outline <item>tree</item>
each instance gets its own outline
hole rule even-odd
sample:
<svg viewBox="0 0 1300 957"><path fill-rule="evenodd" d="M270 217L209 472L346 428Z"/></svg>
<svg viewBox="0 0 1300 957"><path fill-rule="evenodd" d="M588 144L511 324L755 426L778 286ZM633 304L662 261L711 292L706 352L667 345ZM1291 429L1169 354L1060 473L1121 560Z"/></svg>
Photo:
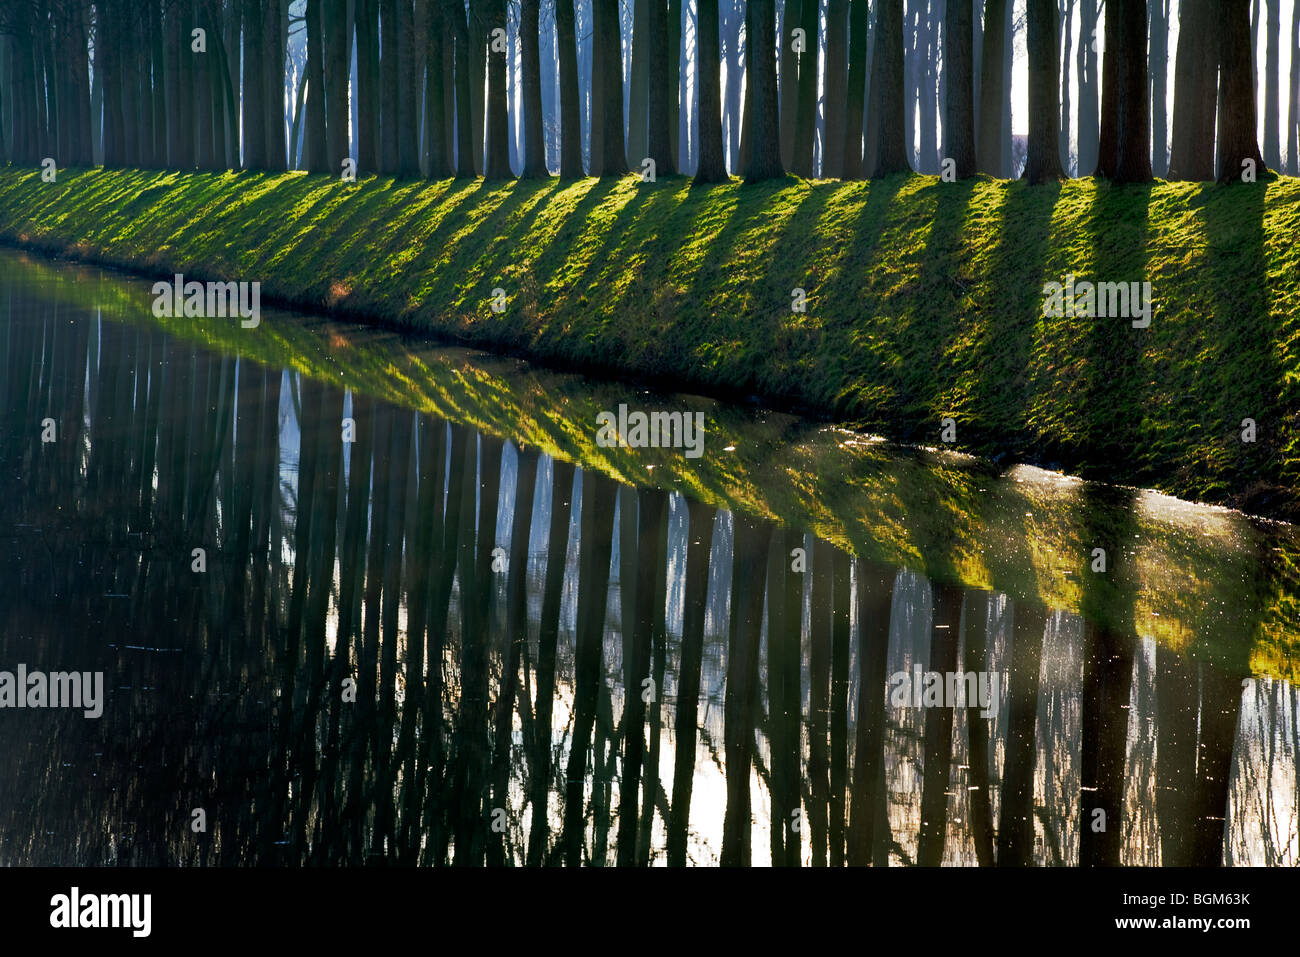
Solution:
<svg viewBox="0 0 1300 957"><path fill-rule="evenodd" d="M1168 147L1167 86L1168 66L1168 37L1170 17L1170 0L1149 0L1150 12L1150 40L1148 68L1150 75L1150 96L1152 143L1151 161L1153 174L1163 177L1168 173Z"/></svg>
<svg viewBox="0 0 1300 957"><path fill-rule="evenodd" d="M380 110L380 137L379 172L390 177L398 172L400 160L399 123L400 77L398 67L398 29L397 0L379 0L379 28L380 56L379 62Z"/></svg>
<svg viewBox="0 0 1300 957"><path fill-rule="evenodd" d="M686 116L682 109L685 90L682 81L685 52L685 37L682 27L682 0L667 0L667 6L668 102L669 151L674 160L674 168L684 172L691 168L689 156L681 160L683 146L689 154L689 131L684 130Z"/></svg>
<svg viewBox="0 0 1300 957"><path fill-rule="evenodd" d="M698 0L698 18L696 84L699 131L699 160L693 184L726 182L728 177L723 147L720 96L720 62L718 0Z"/></svg>
<svg viewBox="0 0 1300 957"><path fill-rule="evenodd" d="M1007 132L1003 128L1003 108L1011 93L1004 81L1005 50L1008 39L1005 25L1008 11L1008 0L986 0L984 18L979 101L979 119L977 149L978 171L997 177L1003 173L1002 157L1003 141ZM877 4L878 12L883 5Z"/></svg>
<svg viewBox="0 0 1300 957"><path fill-rule="evenodd" d="M263 27L263 46L265 53L265 81L264 92L267 169L274 171L285 171L287 162L287 149L285 125L285 55L288 11L285 0L266 0Z"/></svg>
<svg viewBox="0 0 1300 957"><path fill-rule="evenodd" d="M1300 12L1293 11L1292 22L1290 81L1290 102L1287 126L1287 142L1288 172L1294 176L1300 175L1300 56L1296 53L1300 48Z"/></svg>
<svg viewBox="0 0 1300 957"><path fill-rule="evenodd" d="M241 59L243 71L243 168L251 170L265 169L267 165L265 110L265 85L263 79L264 0L243 0L244 24L244 55Z"/></svg>
<svg viewBox="0 0 1300 957"><path fill-rule="evenodd" d="M1057 89L1058 63L1058 13L1056 0L1027 0L1027 17L1029 64L1029 119L1028 156L1023 176L1031 185L1062 179L1058 137L1059 105Z"/></svg>
<svg viewBox="0 0 1300 957"><path fill-rule="evenodd" d="M1119 63L1118 159L1113 178L1117 183L1150 182L1152 177L1150 109L1147 62L1147 5L1146 0L1110 0L1118 3L1117 11L1121 19L1121 45Z"/></svg>
<svg viewBox="0 0 1300 957"><path fill-rule="evenodd" d="M1059 85L1060 101L1060 118L1058 132L1060 161L1063 169L1069 174L1071 149L1070 138L1071 104L1071 86L1070 79L1074 0L1061 0L1062 21L1061 30L1063 49L1061 53Z"/></svg>
<svg viewBox="0 0 1300 957"><path fill-rule="evenodd" d="M801 6L800 28L804 30L803 49L798 58L798 96L792 155L791 172L809 179L814 175L813 156L817 108L817 88L819 45L817 41L819 5L817 0L806 0ZM747 6L746 28L748 36L758 42L757 34L749 19Z"/></svg>
<svg viewBox="0 0 1300 957"><path fill-rule="evenodd" d="M849 13L849 60L842 176L846 179L860 179L863 174L863 119L865 106L869 24L869 9L868 0L850 0Z"/></svg>
<svg viewBox="0 0 1300 957"><path fill-rule="evenodd" d="M1120 32L1121 15L1116 7L1122 0L1107 0L1110 5L1105 12L1104 43L1098 160L1094 175L1105 178L1113 178L1119 162L1119 139L1118 128L1120 108L1119 104L1121 76L1120 63L1122 39Z"/></svg>
<svg viewBox="0 0 1300 957"><path fill-rule="evenodd" d="M784 176L780 153L779 126L779 107L777 86L775 48L775 9L773 0L750 0L747 6L746 31L753 39L749 49L749 76L748 85L752 85L752 111L753 117L745 175L746 183Z"/></svg>
<svg viewBox="0 0 1300 957"><path fill-rule="evenodd" d="M639 165L648 154L648 102L649 54L648 49L650 41L648 26L649 7L648 0L631 0L633 13L629 43L631 48L630 71L628 87L627 152L634 165Z"/></svg>
<svg viewBox="0 0 1300 957"><path fill-rule="evenodd" d="M1256 177L1267 170L1258 147L1254 72L1252 55L1249 0L1218 0L1218 30L1221 66L1219 92L1221 102L1218 144L1218 181L1222 183L1238 181L1253 163Z"/></svg>
<svg viewBox="0 0 1300 957"><path fill-rule="evenodd" d="M510 164L506 81L507 57L505 0L490 0L487 9L488 16L487 59L487 120L484 175L489 179L506 179L512 176Z"/></svg>
<svg viewBox="0 0 1300 957"><path fill-rule="evenodd" d="M823 178L841 178L844 174L844 147L846 134L848 51L849 32L848 13L848 0L828 0L825 31L826 37L824 110L825 123L821 174Z"/></svg>
<svg viewBox="0 0 1300 957"><path fill-rule="evenodd" d="M872 178L883 177L893 173L910 171L907 145L905 141L904 102L903 21L902 0L880 0L877 6L877 20L873 61L872 86L879 89L879 109L875 118L876 128L876 151L870 162Z"/></svg>
<svg viewBox="0 0 1300 957"><path fill-rule="evenodd" d="M1214 144L1217 100L1218 49L1215 12L1211 3L1181 5L1175 72L1175 94L1169 179L1205 182L1214 178Z"/></svg>
<svg viewBox="0 0 1300 957"><path fill-rule="evenodd" d="M426 57L424 111L425 149L429 158L428 175L430 179L449 178L452 174L448 134L449 118L446 107L446 48L443 34L449 28L443 4L437 0L427 0Z"/></svg>
<svg viewBox="0 0 1300 957"><path fill-rule="evenodd" d="M450 9L454 38L454 71L456 130L456 177L471 177L475 175L472 110L470 37L464 4L458 0L445 0Z"/></svg>
<svg viewBox="0 0 1300 957"><path fill-rule="evenodd" d="M307 40L306 132L303 166L311 172L330 172L327 137L327 121L323 42L324 29L321 11L323 0L308 0L305 9Z"/></svg>
<svg viewBox="0 0 1300 957"><path fill-rule="evenodd" d="M799 58L805 43L795 38L802 36L800 23L802 0L785 0L781 33L780 73L779 101L781 150L782 160L785 168L793 168L793 151L799 100L798 90Z"/></svg>
<svg viewBox="0 0 1300 957"><path fill-rule="evenodd" d="M1281 155L1279 135L1280 117L1280 90L1281 70L1279 54L1280 19L1280 0L1266 0L1267 7L1266 22L1266 50L1265 93L1263 127L1263 158L1271 169L1281 168ZM1299 56L1300 52L1293 49L1292 57ZM1293 11L1293 19L1298 15Z"/></svg>
<svg viewBox="0 0 1300 957"><path fill-rule="evenodd" d="M349 133L350 115L348 92L350 75L347 8L347 0L327 0L322 8L324 35L324 55L327 149L323 164L327 172L339 175L342 161L350 155Z"/></svg>
<svg viewBox="0 0 1300 957"><path fill-rule="evenodd" d="M424 54L424 44L419 26L423 26L423 17L415 21L412 0L398 0L397 14L399 91L398 110L398 176L414 179L420 175L419 121L420 113L422 65L417 59ZM343 97L343 110L339 115L346 118L346 97ZM346 154L346 134L341 140ZM343 4L347 0L334 0Z"/></svg>
<svg viewBox="0 0 1300 957"><path fill-rule="evenodd" d="M355 0L355 24L357 81L356 86L358 125L356 132L357 142L358 168L367 172L379 171L381 150L380 131L381 95L380 89L378 0Z"/></svg>
<svg viewBox="0 0 1300 957"><path fill-rule="evenodd" d="M524 179L548 176L543 136L543 114L539 41L540 0L522 0L519 32L521 45L523 109L523 161L521 175Z"/></svg>
<svg viewBox="0 0 1300 957"><path fill-rule="evenodd" d="M581 117L574 6L575 0L555 0L555 10L560 92L560 178L565 179L576 179L583 177Z"/></svg>
<svg viewBox="0 0 1300 957"><path fill-rule="evenodd" d="M125 16L124 10L119 5L123 0L101 1L97 9L96 26L96 50L102 42L102 55L96 65L103 77L103 164L105 168L119 168L126 165L125 127L125 115L123 110L121 54L123 46L119 38ZM24 67L30 64L32 102L37 102L38 82L33 48L29 46L23 55ZM40 127L39 122L33 125L33 135ZM34 134L31 142L40 143Z"/></svg>
<svg viewBox="0 0 1300 957"><path fill-rule="evenodd" d="M1080 41L1076 58L1078 77L1077 135L1077 152L1076 169L1078 175L1086 175L1085 171L1095 170L1097 162L1099 127L1098 78L1097 74L1098 58L1095 46L1098 8L1096 0L1080 0Z"/></svg>
<svg viewBox="0 0 1300 957"><path fill-rule="evenodd" d="M977 170L974 117L972 7L968 0L953 0L947 5L944 35L944 74L946 85L946 104L945 127L947 138L947 157L954 162L956 176L963 179L974 175Z"/></svg>
<svg viewBox="0 0 1300 957"><path fill-rule="evenodd" d="M670 62L667 0L648 0L647 25L649 34L648 95L648 154L655 164L656 175L670 175L675 173L675 154L672 149L671 132L670 95L675 93L675 85L670 81L669 66Z"/></svg>
<svg viewBox="0 0 1300 957"><path fill-rule="evenodd" d="M628 168L623 139L622 63L618 0L593 0L592 130L591 173L596 176L617 176L626 173Z"/></svg>

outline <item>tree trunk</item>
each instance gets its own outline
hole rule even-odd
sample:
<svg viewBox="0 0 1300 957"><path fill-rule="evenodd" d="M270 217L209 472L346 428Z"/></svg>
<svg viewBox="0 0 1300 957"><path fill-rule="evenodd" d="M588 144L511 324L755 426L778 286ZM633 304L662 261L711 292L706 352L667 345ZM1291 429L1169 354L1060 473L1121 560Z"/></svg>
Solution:
<svg viewBox="0 0 1300 957"><path fill-rule="evenodd" d="M629 43L631 50L628 90L627 153L632 165L639 168L642 160L650 155L648 151L648 106L649 50L650 31L648 25L649 8L647 0L632 0L633 17Z"/></svg>
<svg viewBox="0 0 1300 957"><path fill-rule="evenodd" d="M380 164L380 124L381 102L379 86L378 17L378 0L356 0L355 13L357 100L358 127L356 131L358 170L372 173L378 171ZM434 0L435 7L441 10L442 4Z"/></svg>
<svg viewBox="0 0 1300 957"><path fill-rule="evenodd" d="M974 124L972 7L968 0L950 0L947 7L944 35L944 71L947 90L945 128L948 144L947 157L954 162L956 178L964 179L974 175L977 171Z"/></svg>
<svg viewBox="0 0 1300 957"><path fill-rule="evenodd" d="M718 0L698 0L698 19L696 76L699 152L694 184L725 182L728 178L723 147L720 101L720 66Z"/></svg>
<svg viewBox="0 0 1300 957"><path fill-rule="evenodd" d="M123 45L120 40L125 11L120 8L121 0L101 1L97 10L96 37L96 50L102 45L102 56L97 64L103 75L103 116L104 168L122 168L125 164L125 138L122 90L121 55ZM36 73L33 46L27 46L25 61L31 65L33 103L40 79ZM34 133L31 142L39 142L39 124L32 124Z"/></svg>
<svg viewBox="0 0 1300 957"><path fill-rule="evenodd" d="M801 9L803 0L785 0L781 36L779 101L781 149L782 163L787 168L793 168L795 128L797 122L799 98L798 90L799 54L795 50L795 30L800 28Z"/></svg>
<svg viewBox="0 0 1300 957"><path fill-rule="evenodd" d="M1180 5L1180 23L1175 72L1175 94L1171 156L1169 178L1173 180L1207 181L1214 179L1215 128L1217 103L1218 44L1216 34L1217 24L1211 3Z"/></svg>
<svg viewBox="0 0 1300 957"><path fill-rule="evenodd" d="M614 0L593 0L592 131L591 162L593 176L623 176L628 170L624 141L621 40L618 3Z"/></svg>
<svg viewBox="0 0 1300 957"><path fill-rule="evenodd" d="M267 170L282 171L286 169L287 159L287 148L285 126L285 55L287 31L287 8L283 0L265 0L266 17L264 21L263 41L266 54L266 69L264 90Z"/></svg>
<svg viewBox="0 0 1300 957"><path fill-rule="evenodd" d="M1018 158L1016 154L1012 126L1011 92L1014 84L1012 79L1016 28L1018 24L1014 17L1014 3L1008 3L1005 9L1004 39L1005 43L1001 64L1002 72L1002 135L1001 139L1002 177L1013 178L1017 175Z"/></svg>
<svg viewBox="0 0 1300 957"><path fill-rule="evenodd" d="M810 179L815 174L813 162L814 144L816 132L819 51L818 34L819 4L814 0L805 0L800 9L800 26L804 31L804 48L798 59L798 101L792 156L791 173ZM747 15L747 34L746 45L750 43L749 37L758 37Z"/></svg>
<svg viewBox="0 0 1300 957"><path fill-rule="evenodd" d="M75 162L86 167L93 165L93 141L91 131L89 64L87 53L87 10L78 6L73 13L72 38L77 53L71 67L73 91L76 106L75 143ZM165 116L166 106L162 78L164 70L163 61L163 44L158 9L154 8L154 25L156 32L154 39L155 66L159 73L155 92L159 123L156 145L160 164L167 165Z"/></svg>
<svg viewBox="0 0 1300 957"><path fill-rule="evenodd" d="M351 118L348 94L351 68L349 53L349 36L347 12L347 0L326 0L322 7L322 22L324 66L324 87L327 116L327 148L322 164L326 172L337 176L341 174L343 160L350 157L349 127Z"/></svg>
<svg viewBox="0 0 1300 957"><path fill-rule="evenodd" d="M879 90L875 155L870 164L873 178L880 178L896 172L910 171L905 133L904 111L903 34L902 0L881 0L878 4L872 82Z"/></svg>
<svg viewBox="0 0 1300 957"><path fill-rule="evenodd" d="M702 663L712 535L715 509L688 499L687 553L683 598L683 620L675 720L676 741L670 817L667 827L667 862L670 867L685 866L689 814L695 770L698 704ZM699 0L701 24L708 5L716 5L716 0Z"/></svg>
<svg viewBox="0 0 1300 957"><path fill-rule="evenodd" d="M850 0L849 13L849 52L848 87L846 98L845 134L841 176L846 179L860 179L863 174L863 121L865 108L868 49L869 19L870 14L868 0Z"/></svg>
<svg viewBox="0 0 1300 957"><path fill-rule="evenodd" d="M444 32L448 27L442 4L434 0L425 0L425 81L423 111L424 123L423 150L428 156L428 178L442 179L452 176L448 148L445 76Z"/></svg>
<svg viewBox="0 0 1300 957"><path fill-rule="evenodd" d="M767 550L772 528L767 522L736 514L731 599L729 649L724 704L724 743L727 797L724 813L722 844L719 862L722 866L748 866L751 862L752 815L750 785L754 747L761 630ZM759 83L771 85L768 92L755 95L770 115L769 123L756 118L755 139L761 127L770 126L770 152L779 166L779 132L775 76L775 12L772 0L750 0L749 6L767 26L756 31L756 60L768 60L771 77Z"/></svg>
<svg viewBox="0 0 1300 957"><path fill-rule="evenodd" d="M243 168L249 170L263 170L267 165L265 110L265 85L263 81L264 61L263 36L265 15L264 0L243 0L244 29L242 67L243 107L242 111L243 131Z"/></svg>
<svg viewBox="0 0 1300 957"><path fill-rule="evenodd" d="M1097 24L1097 0L1080 0L1080 41L1077 56L1078 85L1076 175L1082 176L1096 169L1099 142L1098 63L1098 55L1095 48Z"/></svg>
<svg viewBox="0 0 1300 957"><path fill-rule="evenodd" d="M748 156L741 148L740 136L742 121L741 77L745 69L740 51L740 27L744 18L737 14L735 0L722 0L720 9L723 15L720 27L725 47L723 53L727 66L727 79L724 91L723 117L726 147L730 170L734 173L742 172Z"/></svg>
<svg viewBox="0 0 1300 957"><path fill-rule="evenodd" d="M1218 34L1220 43L1221 72L1219 89L1221 101L1218 146L1218 180L1222 183L1238 181L1253 161L1256 177L1262 176L1266 168L1258 146L1249 10L1249 0L1219 0Z"/></svg>
<svg viewBox="0 0 1300 957"><path fill-rule="evenodd" d="M398 67L398 0L379 0L380 30L380 50L379 71L380 93L380 141L379 172L389 177L398 173L400 162L399 132L400 128L400 92L401 80ZM308 133L310 138L310 113Z"/></svg>
<svg viewBox="0 0 1300 957"><path fill-rule="evenodd" d="M548 176L543 133L543 112L539 40L540 0L522 0L519 35L521 45L523 130L524 130L522 178L543 178Z"/></svg>
<svg viewBox="0 0 1300 957"><path fill-rule="evenodd" d="M555 9L560 95L560 178L565 179L577 179L583 176L583 161L581 119L581 104L578 75L574 0L556 0Z"/></svg>
<svg viewBox="0 0 1300 957"><path fill-rule="evenodd" d="M584 794L588 775L588 760L596 714L599 687L603 682L602 667L603 625L608 587L615 492L613 480L593 471L582 473L579 533L579 572L573 702L573 728L567 769L563 827L560 843L566 864L572 868L583 863L585 828Z"/></svg>
<svg viewBox="0 0 1300 957"><path fill-rule="evenodd" d="M1148 182L1152 181L1150 106L1147 61L1147 0L1116 0L1121 18L1121 50L1119 63L1120 75L1118 138L1118 163L1113 179L1121 183Z"/></svg>
<svg viewBox="0 0 1300 957"><path fill-rule="evenodd" d="M324 27L322 15L323 0L307 0L305 11L307 36L307 81L305 109L305 137L303 165L307 170L314 173L331 172L327 140L327 123L324 63Z"/></svg>
<svg viewBox="0 0 1300 957"><path fill-rule="evenodd" d="M675 154L671 147L670 97L674 95L676 85L670 73L668 15L667 0L648 0L647 23L649 35L648 66L648 130L647 137L648 155L655 162L656 176L675 175Z"/></svg>
<svg viewBox="0 0 1300 957"><path fill-rule="evenodd" d="M474 169L484 172L486 159L485 148L486 118L487 52L488 37L486 32L488 12L484 6L492 0L471 0L468 22L468 34L469 40L468 53L470 84L470 105L469 118Z"/></svg>
<svg viewBox="0 0 1300 957"><path fill-rule="evenodd" d="M512 175L509 150L509 122L507 106L506 74L507 68L505 0L491 0L488 10L487 67L487 134L485 158L485 177L489 179L509 179Z"/></svg>
<svg viewBox="0 0 1300 957"><path fill-rule="evenodd" d="M821 171L822 178L840 178L844 177L847 106L848 43L849 39L848 0L828 0L826 11L826 47L824 104L825 126Z"/></svg>
<svg viewBox="0 0 1300 957"><path fill-rule="evenodd" d="M689 152L689 134L682 136L685 115L682 109L686 86L683 82L683 63L689 63L685 56L681 0L667 0L667 25L668 71L669 152L673 158L674 170L685 173L691 169L689 155L682 157L683 143Z"/></svg>
<svg viewBox="0 0 1300 957"><path fill-rule="evenodd" d="M1060 95L1060 116L1058 132L1060 161L1063 171L1069 176L1071 154L1070 125L1072 114L1070 75L1073 33L1073 16L1074 4L1073 0L1062 0L1063 18L1061 25L1062 49L1060 65L1059 87Z"/></svg>
<svg viewBox="0 0 1300 957"><path fill-rule="evenodd" d="M986 0L982 44L977 152L978 171L994 176L1002 176L1003 102L1010 97L1010 90L1005 88L1003 66L1006 37L1005 24L1008 0Z"/></svg>
<svg viewBox="0 0 1300 957"><path fill-rule="evenodd" d="M1263 159L1270 169L1281 169L1281 155L1279 135L1280 115L1280 92L1281 70L1279 52L1280 18L1280 0L1266 0L1266 47L1265 92L1263 126ZM1300 50L1292 49L1292 57L1300 56ZM1293 8L1293 19L1298 15Z"/></svg>
<svg viewBox="0 0 1300 957"><path fill-rule="evenodd" d="M936 63L938 57L937 53L936 26L924 17L918 31L917 42L918 53L917 76L919 81L917 89L919 133L918 138L918 171L928 173L936 172L939 159L937 136L938 125L936 96L939 86ZM930 0L936 4L942 0Z"/></svg>
<svg viewBox="0 0 1300 957"><path fill-rule="evenodd" d="M1123 73L1120 64L1124 42L1121 33L1122 12L1119 7L1123 0L1108 0L1109 5L1105 11L1104 43L1098 160L1094 176L1113 179L1119 164L1119 132L1120 90L1123 80Z"/></svg>
<svg viewBox="0 0 1300 957"><path fill-rule="evenodd" d="M779 107L776 77L775 9L773 0L750 0L747 9L747 34L753 38L752 44L750 81L753 87L751 131L745 177L747 183L784 176L780 153L779 122Z"/></svg>
<svg viewBox="0 0 1300 957"><path fill-rule="evenodd" d="M1154 176L1165 177L1168 171L1168 122L1167 111L1168 39L1170 16L1170 0L1150 0L1150 49L1148 63L1150 75L1151 132L1152 146L1151 163Z"/></svg>
<svg viewBox="0 0 1300 957"><path fill-rule="evenodd" d="M1300 51L1300 11L1293 11L1292 22L1290 80L1290 101L1287 128L1287 141L1288 173L1293 176L1300 176L1300 55L1295 51Z"/></svg>

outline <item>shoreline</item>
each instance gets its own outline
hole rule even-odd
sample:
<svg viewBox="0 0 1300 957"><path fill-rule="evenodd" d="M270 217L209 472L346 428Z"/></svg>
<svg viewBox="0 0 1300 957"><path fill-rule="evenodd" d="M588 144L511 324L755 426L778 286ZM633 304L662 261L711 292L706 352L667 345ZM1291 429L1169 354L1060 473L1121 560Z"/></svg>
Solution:
<svg viewBox="0 0 1300 957"><path fill-rule="evenodd" d="M367 178L354 185L306 174L162 173L139 170L61 170L54 185L10 167L0 183L0 242L154 278L261 282L263 301L528 360L545 367L786 412L882 435L894 442L972 453L1000 467L1025 464L1292 522L1300 516L1300 252L1300 179L1237 187L1160 183L1144 188L1108 187L1085 179L1037 189L985 178L951 185L918 174L869 183L783 181L753 188L734 183L695 191L683 177L644 185L634 179L565 181L401 181ZM1151 327L1036 314L1038 288L1067 274L1152 280L1158 304ZM1075 226L1113 231L1117 247L1081 263ZM1234 442L1238 414L1260 423L1255 444ZM108 198L128 214L104 221L97 214ZM804 313L792 307L786 287L804 290ZM1122 245L1136 230L1148 238L1145 249ZM505 313L494 313L491 298L507 291ZM957 441L944 443L940 429L950 419ZM1111 205L1104 228L1088 216ZM1200 233L1201 244L1179 241L1180 232Z"/></svg>

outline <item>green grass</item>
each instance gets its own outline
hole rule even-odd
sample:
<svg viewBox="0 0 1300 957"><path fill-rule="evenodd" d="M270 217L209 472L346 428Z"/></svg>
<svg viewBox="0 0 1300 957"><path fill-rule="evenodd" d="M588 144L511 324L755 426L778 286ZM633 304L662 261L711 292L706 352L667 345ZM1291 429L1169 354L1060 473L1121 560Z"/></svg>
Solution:
<svg viewBox="0 0 1300 957"><path fill-rule="evenodd" d="M9 168L0 175L0 239L163 275L261 281L264 299L432 332L566 366L668 382L724 396L749 396L839 419L899 440L938 445L942 417L957 420L958 447L1005 463L1026 462L1295 520L1300 511L1300 179L1224 187L1194 184L1117 187L1086 180L1036 188L983 178L951 185L920 175L863 183L779 182L694 189L683 178L523 182L362 180L357 185L305 174L182 174L138 171L60 171L58 183L42 183L37 172ZM1149 329L1133 330L1125 320L1043 318L1041 286L1071 273L1086 279L1152 282L1156 313ZM1241 420L1258 422L1258 442L1240 442ZM791 312L791 290L807 290L807 312ZM505 313L491 311L494 288L508 295Z"/></svg>

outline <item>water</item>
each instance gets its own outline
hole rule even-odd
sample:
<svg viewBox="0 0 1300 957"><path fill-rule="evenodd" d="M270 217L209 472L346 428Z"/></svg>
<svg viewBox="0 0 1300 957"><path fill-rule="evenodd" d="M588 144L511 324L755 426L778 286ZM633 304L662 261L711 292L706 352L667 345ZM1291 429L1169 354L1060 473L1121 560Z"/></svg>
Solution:
<svg viewBox="0 0 1300 957"><path fill-rule="evenodd" d="M1300 541L1294 528L1136 490L1098 486L1023 467L1004 475L958 455L898 448L798 418L568 375L313 317L266 311L256 330L232 320L153 319L149 282L0 251L0 705L5 671L103 673L103 715L72 708L0 708L0 864L737 863L1296 865L1300 851L1300 697L1294 684L1300 636ZM704 414L705 454L598 446L595 416L620 406ZM983 679L988 698L918 707L903 683L922 671Z"/></svg>

